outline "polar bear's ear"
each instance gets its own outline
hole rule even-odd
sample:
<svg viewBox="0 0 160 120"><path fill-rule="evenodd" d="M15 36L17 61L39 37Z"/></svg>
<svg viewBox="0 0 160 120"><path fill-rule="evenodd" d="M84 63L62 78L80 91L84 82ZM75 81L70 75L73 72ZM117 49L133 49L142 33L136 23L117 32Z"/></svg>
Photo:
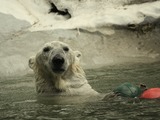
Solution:
<svg viewBox="0 0 160 120"><path fill-rule="evenodd" d="M29 61L28 62L29 67L32 69L33 69L35 62L35 57L30 57Z"/></svg>
<svg viewBox="0 0 160 120"><path fill-rule="evenodd" d="M80 59L82 55L83 54L79 51L74 51L75 59L75 63L78 63L76 64L80 63Z"/></svg>
<svg viewBox="0 0 160 120"><path fill-rule="evenodd" d="M80 58L82 55L83 54L79 51L74 51L76 58L80 59Z"/></svg>

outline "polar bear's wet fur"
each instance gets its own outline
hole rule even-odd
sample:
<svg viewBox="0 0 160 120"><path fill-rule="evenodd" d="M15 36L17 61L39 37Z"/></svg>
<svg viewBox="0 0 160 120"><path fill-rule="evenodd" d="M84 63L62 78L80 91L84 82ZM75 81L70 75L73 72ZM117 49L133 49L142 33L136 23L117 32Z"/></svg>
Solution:
<svg viewBox="0 0 160 120"><path fill-rule="evenodd" d="M80 65L80 61L81 53L78 51L73 51L67 44L57 41L53 41L45 44L36 55L36 56L30 58L29 61L29 67L34 70L35 78L36 90L38 94L44 94L63 95L86 95L91 94L89 95L94 95L99 94L94 90L93 90L86 79L85 74L81 66Z"/></svg>

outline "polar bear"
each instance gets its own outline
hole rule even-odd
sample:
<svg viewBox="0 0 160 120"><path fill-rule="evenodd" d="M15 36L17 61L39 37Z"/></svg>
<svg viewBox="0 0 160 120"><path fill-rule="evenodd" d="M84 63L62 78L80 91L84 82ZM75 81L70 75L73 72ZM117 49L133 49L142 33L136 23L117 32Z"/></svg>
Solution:
<svg viewBox="0 0 160 120"><path fill-rule="evenodd" d="M70 48L68 44L58 41L51 41L53 42L46 43L40 50L36 55L35 57L31 57L29 60L29 66L34 72L35 76L36 92L41 95L42 94L62 95L98 95L99 93L94 90L89 84L85 76L85 73L80 64L80 60L81 54L79 51L74 51Z"/></svg>

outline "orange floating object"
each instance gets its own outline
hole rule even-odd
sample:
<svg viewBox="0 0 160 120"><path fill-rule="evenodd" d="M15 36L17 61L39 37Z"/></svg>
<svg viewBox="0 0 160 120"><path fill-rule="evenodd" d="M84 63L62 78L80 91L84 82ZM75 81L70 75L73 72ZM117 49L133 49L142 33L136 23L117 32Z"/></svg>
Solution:
<svg viewBox="0 0 160 120"><path fill-rule="evenodd" d="M160 98L160 88L151 88L146 90L141 94L140 98L149 99L153 99Z"/></svg>

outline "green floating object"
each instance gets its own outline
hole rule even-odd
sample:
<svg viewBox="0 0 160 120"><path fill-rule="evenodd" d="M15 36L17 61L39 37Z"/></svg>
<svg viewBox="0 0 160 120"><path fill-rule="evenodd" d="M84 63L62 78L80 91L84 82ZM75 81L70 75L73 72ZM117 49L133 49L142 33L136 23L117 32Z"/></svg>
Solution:
<svg viewBox="0 0 160 120"><path fill-rule="evenodd" d="M115 89L113 91L114 93L120 96L127 97L136 98L134 97L139 97L140 96L142 92L141 88L132 84L127 82L128 83L124 83L119 86Z"/></svg>

